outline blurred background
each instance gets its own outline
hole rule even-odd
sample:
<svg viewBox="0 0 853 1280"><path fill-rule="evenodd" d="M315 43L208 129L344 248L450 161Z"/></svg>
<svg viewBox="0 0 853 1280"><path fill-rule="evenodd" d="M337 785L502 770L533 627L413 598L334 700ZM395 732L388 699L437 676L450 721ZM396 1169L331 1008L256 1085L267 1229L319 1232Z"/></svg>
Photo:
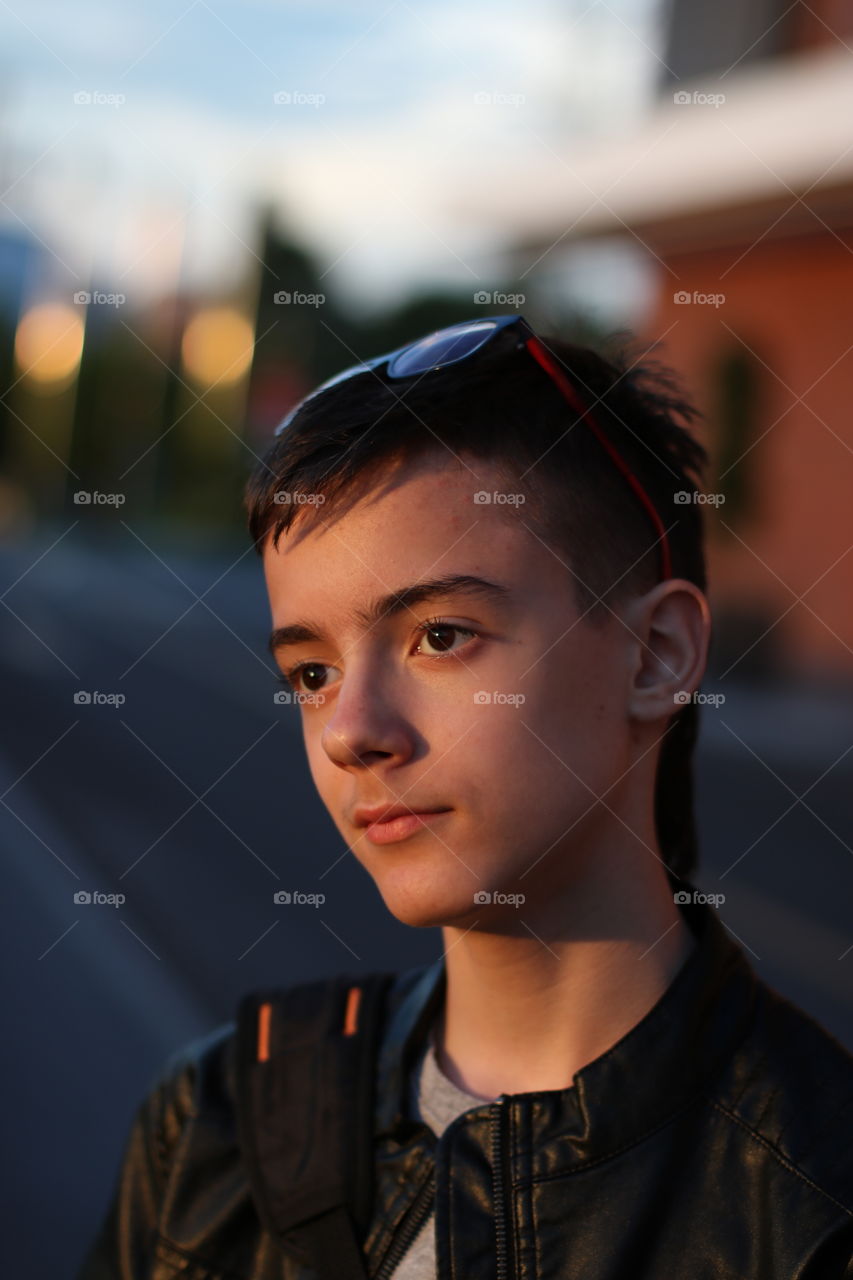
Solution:
<svg viewBox="0 0 853 1280"><path fill-rule="evenodd" d="M439 931L413 932L391 919L312 790L295 709L274 703L268 606L240 500L247 473L289 405L326 375L454 320L520 309L539 328L591 343L630 330L652 357L674 367L705 416L699 433L712 456L706 524L715 631L697 763L702 859L697 885L726 897L719 913L763 976L853 1049L853 519L853 132L853 10L841 0L611 0L554 0L403 3L118 0L14 0L0 11L0 647L0 829L10 881L4 904L8 1164L6 1258L18 1280L73 1275L107 1205L132 1114L168 1053L233 1016L239 996L256 986L425 962L440 953ZM324 909L275 907L274 890L324 891ZM122 893L121 907L74 897Z"/></svg>

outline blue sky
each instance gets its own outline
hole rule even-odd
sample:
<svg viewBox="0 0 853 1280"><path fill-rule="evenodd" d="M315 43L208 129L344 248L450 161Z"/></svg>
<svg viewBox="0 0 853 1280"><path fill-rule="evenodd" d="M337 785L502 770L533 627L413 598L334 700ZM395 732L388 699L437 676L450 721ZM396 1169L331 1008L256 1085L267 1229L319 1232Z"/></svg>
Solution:
<svg viewBox="0 0 853 1280"><path fill-rule="evenodd" d="M58 268L83 281L95 271L141 297L171 286L180 256L193 283L226 283L244 272L254 250L252 210L261 199L272 199L315 249L328 279L352 295L384 297L426 280L482 285L499 266L507 226L499 215L503 190L542 192L557 148L623 128L649 101L656 71L657 0L569 3L531 0L524 6L493 0L366 3L237 0L81 0L5 0L0 8L0 72L5 83L2 188L12 187L0 208L2 224L29 228L50 248Z"/></svg>

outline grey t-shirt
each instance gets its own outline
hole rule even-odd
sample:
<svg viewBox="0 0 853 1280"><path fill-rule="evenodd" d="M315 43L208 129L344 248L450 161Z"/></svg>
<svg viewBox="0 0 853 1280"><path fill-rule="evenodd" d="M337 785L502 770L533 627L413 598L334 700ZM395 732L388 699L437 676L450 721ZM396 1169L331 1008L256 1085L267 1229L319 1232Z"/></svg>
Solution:
<svg viewBox="0 0 853 1280"><path fill-rule="evenodd" d="M430 1029L425 1048L412 1071L409 1082L409 1104L414 1115L428 1125L438 1138L457 1116L488 1101L460 1089L444 1075L437 1062L434 1049L435 1024ZM436 1280L435 1245L435 1216L433 1211L425 1221L392 1274L392 1280Z"/></svg>

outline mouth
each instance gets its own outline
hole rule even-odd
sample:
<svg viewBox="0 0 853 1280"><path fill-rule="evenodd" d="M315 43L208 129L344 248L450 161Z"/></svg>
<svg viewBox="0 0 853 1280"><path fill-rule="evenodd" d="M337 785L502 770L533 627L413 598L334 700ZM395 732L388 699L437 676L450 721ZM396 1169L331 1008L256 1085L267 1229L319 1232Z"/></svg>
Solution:
<svg viewBox="0 0 853 1280"><path fill-rule="evenodd" d="M380 845L393 843L406 838L450 813L451 809L444 809L420 812L407 809L399 812L389 811L382 819L360 824L365 826L365 835L372 843Z"/></svg>

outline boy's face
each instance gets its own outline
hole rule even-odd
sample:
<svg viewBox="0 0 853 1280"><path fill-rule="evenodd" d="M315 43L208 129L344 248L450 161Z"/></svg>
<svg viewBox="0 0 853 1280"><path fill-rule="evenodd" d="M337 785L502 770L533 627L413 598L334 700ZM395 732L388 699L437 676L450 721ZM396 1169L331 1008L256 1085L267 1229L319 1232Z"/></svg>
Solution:
<svg viewBox="0 0 853 1280"><path fill-rule="evenodd" d="M472 923L499 912L508 923L552 902L618 824L612 813L631 810L622 791L634 756L626 707L636 641L612 615L603 626L579 620L568 569L525 525L525 507L475 503L475 492L502 490L496 469L477 459L466 466L442 450L385 474L339 516L307 506L274 550L267 538L264 566L274 629L304 622L326 638L276 651L282 671L308 660L313 666L296 681L299 693L322 693L317 703L303 702L300 712L309 765L318 792L345 841L376 883L388 908L401 922L421 926ZM474 575L506 588L505 600L469 593L432 599L387 615L368 629L352 616L379 598L418 582L454 574ZM396 843L375 844L353 818L357 807L401 804L416 810L447 809ZM525 895L525 906L484 907L474 896L483 891ZM444 629L421 634L418 625L436 618Z"/></svg>

